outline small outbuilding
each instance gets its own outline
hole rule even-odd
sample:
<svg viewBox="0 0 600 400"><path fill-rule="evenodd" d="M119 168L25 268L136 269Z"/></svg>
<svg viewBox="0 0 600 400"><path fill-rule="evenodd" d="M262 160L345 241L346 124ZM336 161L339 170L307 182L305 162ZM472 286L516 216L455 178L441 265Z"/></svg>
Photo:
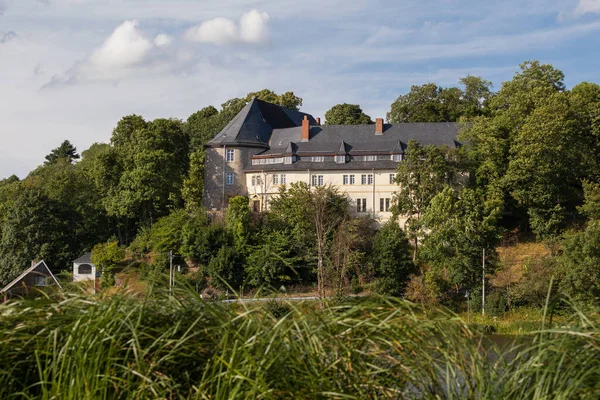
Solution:
<svg viewBox="0 0 600 400"><path fill-rule="evenodd" d="M97 270L96 266L92 263L91 258L91 253L85 253L85 254L73 261L73 282L89 281L97 279Z"/></svg>
<svg viewBox="0 0 600 400"><path fill-rule="evenodd" d="M42 261L36 262L32 262L32 265L14 280L10 283L0 290L0 293L5 301L9 298L17 296L25 296L29 294L32 289L42 289L53 286L62 289L61 285L52 273L43 259Z"/></svg>

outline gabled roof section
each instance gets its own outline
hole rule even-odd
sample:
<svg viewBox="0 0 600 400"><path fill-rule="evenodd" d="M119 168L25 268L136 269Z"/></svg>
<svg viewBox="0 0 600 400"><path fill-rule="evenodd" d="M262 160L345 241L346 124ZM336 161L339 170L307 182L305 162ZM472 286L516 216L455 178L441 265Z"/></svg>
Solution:
<svg viewBox="0 0 600 400"><path fill-rule="evenodd" d="M91 264L91 253L89 252L85 253L85 254L73 261L74 264L82 264L86 263L87 264Z"/></svg>
<svg viewBox="0 0 600 400"><path fill-rule="evenodd" d="M392 150L391 152L394 153L398 153L402 154L404 153L404 149L405 147L400 140L398 140L395 146Z"/></svg>
<svg viewBox="0 0 600 400"><path fill-rule="evenodd" d="M42 272L43 271L47 272L48 276L52 277L52 278L59 288L63 289L60 284L50 270L45 262L43 260L33 265L26 270L14 280L2 289L0 293L6 292L12 288L26 276L30 273L34 271Z"/></svg>
<svg viewBox="0 0 600 400"><path fill-rule="evenodd" d="M340 146L336 154L341 155L346 155L349 151L349 145L344 141L343 140L340 144Z"/></svg>
<svg viewBox="0 0 600 400"><path fill-rule="evenodd" d="M297 151L298 146L293 142L289 142L288 145L284 151L284 154L295 154Z"/></svg>
<svg viewBox="0 0 600 400"><path fill-rule="evenodd" d="M288 109L284 107L253 98L225 127L215 138L208 142L207 146L212 147L229 145L266 147L267 148L273 129L283 129L301 126L302 120L306 115L313 125L317 123L311 115Z"/></svg>

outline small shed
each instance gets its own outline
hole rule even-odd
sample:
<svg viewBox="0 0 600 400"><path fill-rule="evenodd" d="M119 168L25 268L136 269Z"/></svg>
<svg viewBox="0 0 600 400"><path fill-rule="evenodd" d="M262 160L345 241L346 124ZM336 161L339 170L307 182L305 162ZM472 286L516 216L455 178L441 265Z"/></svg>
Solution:
<svg viewBox="0 0 600 400"><path fill-rule="evenodd" d="M97 269L95 265L91 262L91 253L85 253L85 254L73 261L73 282L89 281L97 279Z"/></svg>
<svg viewBox="0 0 600 400"><path fill-rule="evenodd" d="M32 288L37 288L42 289L47 287L56 285L60 290L62 288L58 281L52 273L43 259L41 262L32 262L32 265L14 280L2 289L0 293L3 297L5 302L9 297L28 295Z"/></svg>

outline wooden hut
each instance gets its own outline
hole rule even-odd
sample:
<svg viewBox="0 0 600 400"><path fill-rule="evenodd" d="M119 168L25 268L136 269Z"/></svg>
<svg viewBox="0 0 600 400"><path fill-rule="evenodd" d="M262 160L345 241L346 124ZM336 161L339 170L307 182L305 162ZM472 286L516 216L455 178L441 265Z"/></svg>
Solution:
<svg viewBox="0 0 600 400"><path fill-rule="evenodd" d="M51 286L55 286L62 289L60 284L48 267L44 260L37 262L32 262L32 265L14 280L10 283L0 290L0 293L5 301L9 298L17 296L26 296L30 293L32 289L43 289Z"/></svg>

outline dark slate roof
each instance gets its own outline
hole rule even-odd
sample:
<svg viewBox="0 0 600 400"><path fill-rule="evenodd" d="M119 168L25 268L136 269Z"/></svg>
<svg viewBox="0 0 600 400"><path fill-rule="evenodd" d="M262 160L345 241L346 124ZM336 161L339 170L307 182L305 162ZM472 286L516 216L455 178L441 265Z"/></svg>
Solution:
<svg viewBox="0 0 600 400"><path fill-rule="evenodd" d="M275 171L307 171L348 170L396 170L398 166L398 163L390 160L366 161L352 161L340 164L333 161L317 162L296 162L292 164L276 164L254 165L248 166L245 171L250 172Z"/></svg>
<svg viewBox="0 0 600 400"><path fill-rule="evenodd" d="M91 263L91 253L87 252L89 253L86 253L72 262L75 264L78 264Z"/></svg>
<svg viewBox="0 0 600 400"><path fill-rule="evenodd" d="M221 132L208 142L207 146L218 146L229 145L267 147L272 133L274 129L283 129L301 126L303 118L307 116L312 125L316 125L316 121L311 115L253 98L227 125Z"/></svg>
<svg viewBox="0 0 600 400"><path fill-rule="evenodd" d="M301 127L296 127L285 129L275 129L269 142L270 148L259 155L278 155L285 154L289 143L293 142L297 144L297 154L336 154L340 149L340 143L344 141L350 154L355 155L373 153L393 153L402 151L410 140L414 140L423 145L447 146L451 148L460 147L457 137L459 127L459 123L403 123L401 124L385 124L383 134L375 136L375 125L335 125L311 126L309 140L308 142L301 142Z"/></svg>

